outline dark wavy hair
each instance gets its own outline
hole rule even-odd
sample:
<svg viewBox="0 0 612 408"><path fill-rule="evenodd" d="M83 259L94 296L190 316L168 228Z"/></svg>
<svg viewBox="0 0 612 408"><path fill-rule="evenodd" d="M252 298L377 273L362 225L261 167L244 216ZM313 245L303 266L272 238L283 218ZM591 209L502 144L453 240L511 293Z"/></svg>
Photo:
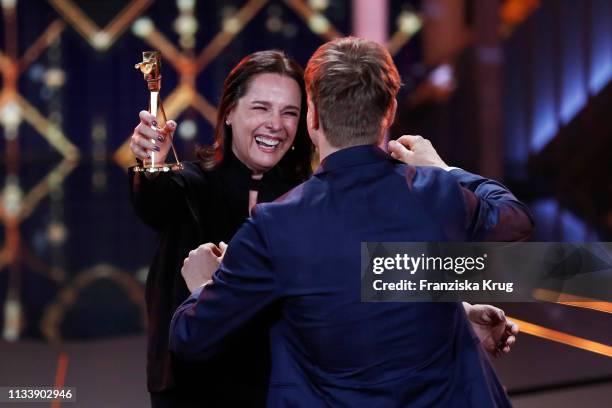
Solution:
<svg viewBox="0 0 612 408"><path fill-rule="evenodd" d="M218 110L215 132L215 141L213 145L200 148L197 153L200 164L204 169L209 170L216 167L222 163L225 157L225 152L231 151L232 141L232 128L225 123L228 113L235 107L238 101L247 91L252 80L256 75L266 73L273 73L289 77L298 83L301 93L301 110L293 146L283 157L277 165L285 175L297 182L301 182L307 179L312 173L311 163L314 147L308 135L306 123L306 115L307 111L305 85L303 77L303 70L297 62L287 57L283 52L275 50L269 50L252 53L241 60L231 71L225 80L223 92Z"/></svg>

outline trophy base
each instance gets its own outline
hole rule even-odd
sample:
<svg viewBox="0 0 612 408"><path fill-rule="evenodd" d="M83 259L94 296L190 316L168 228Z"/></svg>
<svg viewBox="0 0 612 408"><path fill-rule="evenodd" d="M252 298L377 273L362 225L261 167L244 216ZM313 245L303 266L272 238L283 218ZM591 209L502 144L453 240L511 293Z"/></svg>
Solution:
<svg viewBox="0 0 612 408"><path fill-rule="evenodd" d="M183 164L179 162L175 163L170 163L160 164L152 166L140 165L134 167L133 170L135 172L158 173L174 171L175 172L183 170Z"/></svg>

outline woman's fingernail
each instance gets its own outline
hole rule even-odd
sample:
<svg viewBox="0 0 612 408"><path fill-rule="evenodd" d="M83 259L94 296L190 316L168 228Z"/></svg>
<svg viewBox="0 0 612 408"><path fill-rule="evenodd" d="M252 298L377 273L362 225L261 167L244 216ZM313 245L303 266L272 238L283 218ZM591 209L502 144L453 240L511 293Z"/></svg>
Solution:
<svg viewBox="0 0 612 408"><path fill-rule="evenodd" d="M153 149L158 152L160 151L160 147L158 146L154 146Z"/></svg>
<svg viewBox="0 0 612 408"><path fill-rule="evenodd" d="M158 123L154 120L151 122L154 127L157 127Z"/></svg>

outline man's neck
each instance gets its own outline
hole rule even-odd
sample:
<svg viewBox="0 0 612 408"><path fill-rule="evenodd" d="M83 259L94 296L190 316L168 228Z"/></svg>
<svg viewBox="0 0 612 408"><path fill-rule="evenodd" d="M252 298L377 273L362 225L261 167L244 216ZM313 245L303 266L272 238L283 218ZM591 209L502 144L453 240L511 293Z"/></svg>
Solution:
<svg viewBox="0 0 612 408"><path fill-rule="evenodd" d="M337 151L343 149L329 145L326 140L324 143L320 143L318 147L319 155L319 161L321 162L328 156Z"/></svg>
<svg viewBox="0 0 612 408"><path fill-rule="evenodd" d="M336 147L329 144L326 138L323 137L319 139L318 149L319 153L319 161L321 162L328 156L340 150L353 146L353 145L341 147ZM382 145L383 141L381 137L381 142L376 145L384 149L386 148Z"/></svg>

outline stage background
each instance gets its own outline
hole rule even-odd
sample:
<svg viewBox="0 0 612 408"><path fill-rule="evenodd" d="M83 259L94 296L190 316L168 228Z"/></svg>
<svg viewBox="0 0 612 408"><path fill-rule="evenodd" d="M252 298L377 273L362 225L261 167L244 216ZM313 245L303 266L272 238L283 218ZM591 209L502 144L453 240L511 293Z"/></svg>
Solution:
<svg viewBox="0 0 612 408"><path fill-rule="evenodd" d="M140 72L133 65L141 61L143 50L158 49L163 55L162 97L167 115L180 124L174 140L181 160L193 159L195 147L210 143L222 81L232 67L249 52L273 48L284 50L303 65L319 44L342 35L364 35L386 43L403 77L396 125L389 135L420 134L429 138L448 163L504 181L521 199L529 203L538 223L534 239L543 241L609 241L612 235L612 4L606 0L249 0L249 1L3 0L0 20L0 328L4 356L28 359L28 347L42 347L57 363L43 371L50 384L56 379L62 357L87 344L109 350L141 350L129 367L142 376L135 381L140 396L144 395L143 285L156 243L154 235L134 215L128 198L126 167L134 162L127 145L139 111L148 107L148 93ZM516 396L548 392L546 387L576 388L579 384L608 384L612 375L609 304L594 310L555 304L503 305L509 315L524 323L516 360L507 360L499 368L506 383ZM530 375L528 365L537 356L540 365L550 364L546 354L554 351L561 367L551 371L572 370L575 358L589 363L569 376ZM3 363L0 384L12 377Z"/></svg>

